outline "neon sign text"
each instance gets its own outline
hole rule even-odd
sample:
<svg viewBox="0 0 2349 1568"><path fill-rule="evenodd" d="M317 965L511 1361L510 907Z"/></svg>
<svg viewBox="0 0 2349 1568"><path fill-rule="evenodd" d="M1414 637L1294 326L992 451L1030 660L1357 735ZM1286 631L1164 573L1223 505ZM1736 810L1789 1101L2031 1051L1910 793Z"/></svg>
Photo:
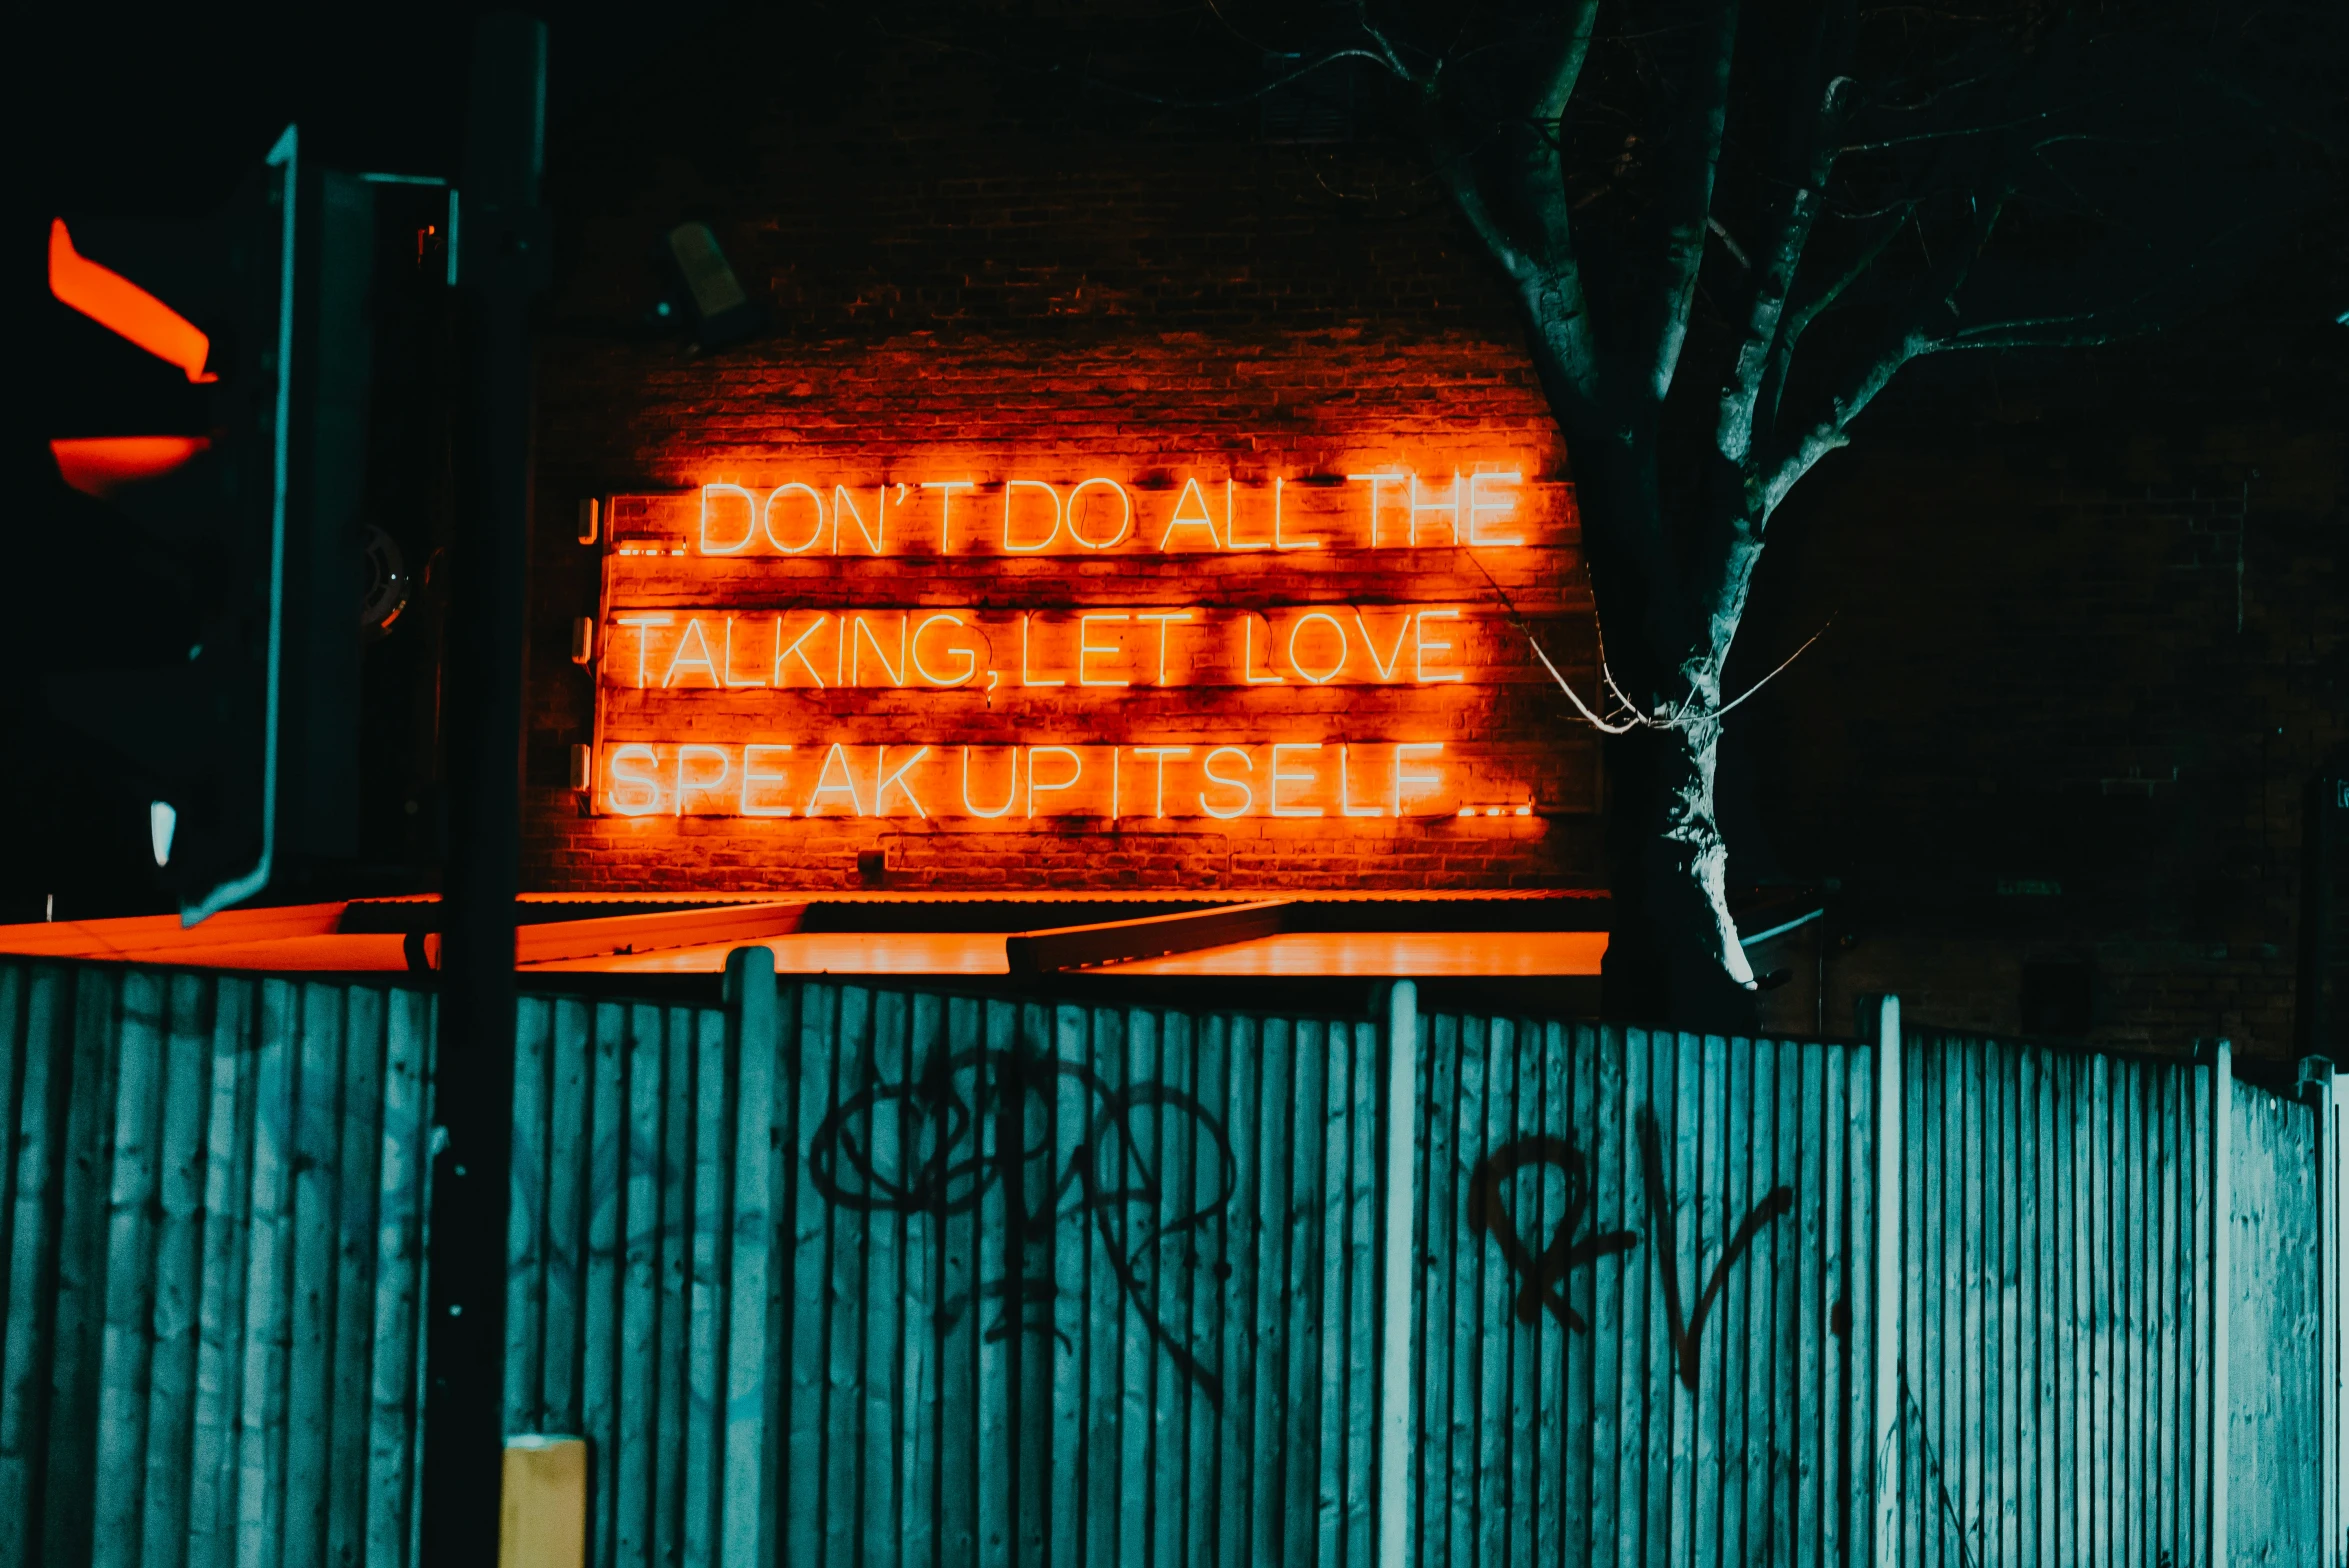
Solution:
<svg viewBox="0 0 2349 1568"><path fill-rule="evenodd" d="M718 480L700 486L689 531L674 551L701 556L779 557L901 554L1286 553L1342 548L1512 548L1526 545L1523 468L1455 468L1427 475L1405 468L1249 482L1195 474L1148 483L1103 474L845 482L793 478L769 486ZM617 553L673 553L671 547L621 543Z"/></svg>
<svg viewBox="0 0 2349 1568"><path fill-rule="evenodd" d="M716 608L628 611L615 616L604 634L606 684L622 688L669 691L851 687L1128 689L1142 687L1305 684L1446 685L1506 660L1509 652L1491 615L1444 605L1325 605L1240 611L1199 607L1006 611L953 608L749 612Z"/></svg>
<svg viewBox="0 0 2349 1568"><path fill-rule="evenodd" d="M866 817L1009 819L1079 816L1104 819L1379 818L1474 815L1479 802L1462 803L1459 777L1442 743L1287 742L1238 744L1199 739L1184 743L1107 746L1050 744L977 745L929 743L855 744L837 741L633 742L606 747L599 778L602 808L623 816ZM1530 802L1493 800L1481 804L1489 815L1530 814Z"/></svg>

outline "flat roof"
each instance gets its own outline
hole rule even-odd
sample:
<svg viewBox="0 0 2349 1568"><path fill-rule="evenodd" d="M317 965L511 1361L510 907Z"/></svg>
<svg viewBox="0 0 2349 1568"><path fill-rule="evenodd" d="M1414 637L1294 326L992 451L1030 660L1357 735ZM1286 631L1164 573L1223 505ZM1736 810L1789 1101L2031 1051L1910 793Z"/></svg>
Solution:
<svg viewBox="0 0 2349 1568"><path fill-rule="evenodd" d="M1280 933L1183 952L1085 966L1087 975L1381 978L1597 976L1608 940L1604 932L1381 931ZM780 975L871 974L964 976L1009 974L1005 938L998 933L936 932L839 933L822 931L763 938ZM727 941L644 953L603 955L522 965L520 973L686 974L722 972L729 953L746 943Z"/></svg>
<svg viewBox="0 0 2349 1568"><path fill-rule="evenodd" d="M1264 979L1565 979L1597 977L1606 945L1604 896L1579 891L1535 890L1322 894L1083 890L1060 893L872 893L805 896L596 894L526 897L516 908L516 968L519 975L712 976L739 948L763 944L781 974L1033 978L1082 974L1107 980ZM441 910L432 898L397 898L234 909L187 929L173 915L0 926L0 953L268 972L425 975L440 968Z"/></svg>

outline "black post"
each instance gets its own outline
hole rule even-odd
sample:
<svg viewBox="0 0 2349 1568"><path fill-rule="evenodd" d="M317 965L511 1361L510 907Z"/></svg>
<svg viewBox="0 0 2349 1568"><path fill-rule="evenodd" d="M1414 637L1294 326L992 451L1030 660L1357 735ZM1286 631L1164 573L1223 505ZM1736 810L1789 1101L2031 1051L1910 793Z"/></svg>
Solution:
<svg viewBox="0 0 2349 1568"><path fill-rule="evenodd" d="M421 1559L432 1564L490 1564L496 1558L503 1440L503 1345L515 1030L514 901L517 893L524 590L531 494L533 396L531 308L547 276L548 222L540 201L548 36L544 24L509 12L482 18L475 35L467 140L456 221L459 283L474 296L467 311L474 370L462 476L448 673L449 854L444 883L441 1008L433 1104L442 1139L432 1171Z"/></svg>
<svg viewBox="0 0 2349 1568"><path fill-rule="evenodd" d="M2299 1055L2334 1057L2331 1021L2327 1014L2326 982L2332 953L2331 926L2335 871L2334 840L2343 811L2349 808L2349 776L2318 776L2310 780L2306 797L2303 836L2303 870L2296 1017Z"/></svg>

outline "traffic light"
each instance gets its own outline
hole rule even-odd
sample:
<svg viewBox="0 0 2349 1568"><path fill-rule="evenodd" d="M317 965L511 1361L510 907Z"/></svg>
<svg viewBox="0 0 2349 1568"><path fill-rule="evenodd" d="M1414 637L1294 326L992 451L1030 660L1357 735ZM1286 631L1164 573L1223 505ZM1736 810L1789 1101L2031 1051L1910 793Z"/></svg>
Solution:
<svg viewBox="0 0 2349 1568"><path fill-rule="evenodd" d="M95 747L112 779L146 796L147 847L189 925L263 891L294 856L351 856L356 843L363 549L361 524L371 353L368 306L377 184L368 178L303 168L291 126L220 208L193 222L60 217L49 227L49 292L86 322L75 343L83 395L61 418L76 427L49 442L59 477L80 497L66 527L94 571L142 579L136 624L47 676L43 691L56 718Z"/></svg>

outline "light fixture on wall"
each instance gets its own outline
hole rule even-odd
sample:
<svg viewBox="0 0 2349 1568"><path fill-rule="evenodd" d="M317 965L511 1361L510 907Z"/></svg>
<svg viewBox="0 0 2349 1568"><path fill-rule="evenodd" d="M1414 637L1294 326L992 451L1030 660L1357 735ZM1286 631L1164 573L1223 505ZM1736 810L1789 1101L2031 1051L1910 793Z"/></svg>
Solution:
<svg viewBox="0 0 2349 1568"><path fill-rule="evenodd" d="M677 225L663 234L658 250L658 261L671 286L672 299L664 301L655 314L673 321L682 316L698 349L718 348L750 337L763 325L764 314L742 286L709 224L691 220Z"/></svg>

